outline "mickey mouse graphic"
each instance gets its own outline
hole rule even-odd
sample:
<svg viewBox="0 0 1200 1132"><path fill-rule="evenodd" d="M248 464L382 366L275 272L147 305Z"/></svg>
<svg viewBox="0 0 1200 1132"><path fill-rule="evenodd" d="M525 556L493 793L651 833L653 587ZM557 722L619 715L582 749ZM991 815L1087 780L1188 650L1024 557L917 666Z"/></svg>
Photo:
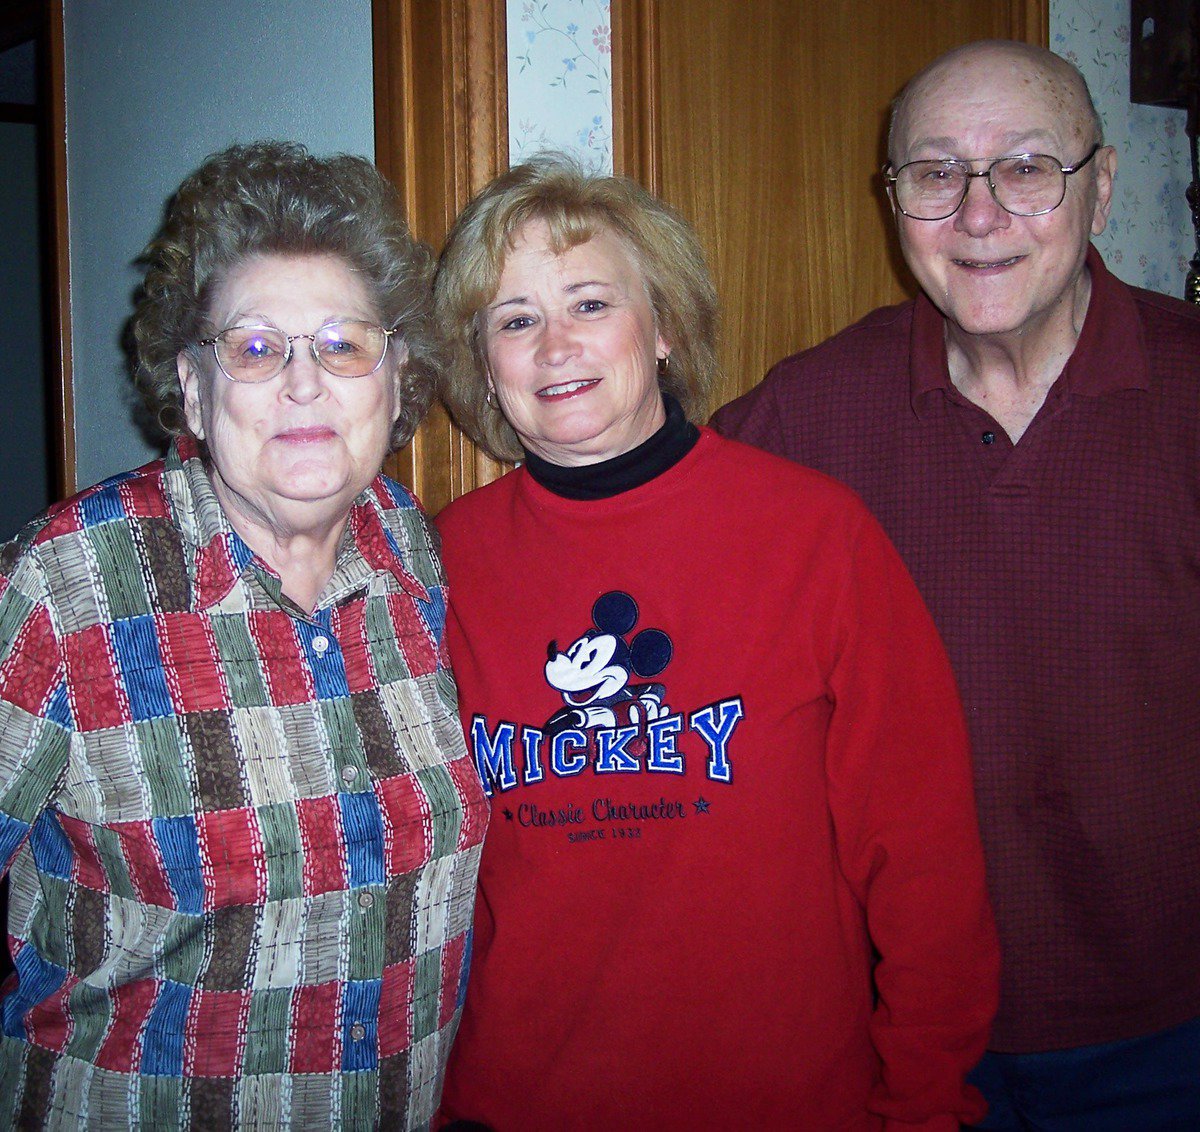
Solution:
<svg viewBox="0 0 1200 1132"><path fill-rule="evenodd" d="M631 677L651 677L663 672L673 656L671 637L657 628L642 629L627 644L625 637L638 621L639 609L632 596L619 590L603 593L592 606L592 627L560 653L556 640L549 643L545 679L562 696L565 706L554 713L544 727L548 737L565 730L642 724L669 715L669 708L663 702L664 684L630 684Z"/></svg>

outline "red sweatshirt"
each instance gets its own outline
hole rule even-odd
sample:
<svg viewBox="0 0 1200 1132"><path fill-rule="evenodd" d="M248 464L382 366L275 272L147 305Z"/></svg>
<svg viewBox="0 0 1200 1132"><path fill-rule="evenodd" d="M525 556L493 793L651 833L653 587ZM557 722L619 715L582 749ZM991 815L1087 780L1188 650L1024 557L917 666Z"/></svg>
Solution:
<svg viewBox="0 0 1200 1132"><path fill-rule="evenodd" d="M851 492L818 474L706 432L688 457L650 483L601 502L560 499L519 470L449 506L439 519L452 600L448 634L467 739L492 800L492 826L482 859L471 984L444 1094L443 1116L481 1121L497 1129L762 1127L876 1129L888 1118L935 1130L979 1117L983 1106L961 1078L982 1052L996 1001L998 952L986 899L961 710L943 651L910 578L881 530Z"/></svg>

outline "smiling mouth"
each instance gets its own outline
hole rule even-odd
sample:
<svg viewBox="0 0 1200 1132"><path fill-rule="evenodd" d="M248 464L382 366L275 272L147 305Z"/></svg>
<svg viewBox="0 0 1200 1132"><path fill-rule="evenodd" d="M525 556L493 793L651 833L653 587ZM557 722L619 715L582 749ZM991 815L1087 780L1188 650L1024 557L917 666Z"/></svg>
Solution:
<svg viewBox="0 0 1200 1132"><path fill-rule="evenodd" d="M1004 260L988 261L980 261L957 258L953 261L957 266L974 269L988 269L1001 268L1013 266L1024 257L1018 255Z"/></svg>
<svg viewBox="0 0 1200 1132"><path fill-rule="evenodd" d="M566 382L546 387L537 391L538 398L554 398L568 396L590 388L598 384L600 379L586 379Z"/></svg>

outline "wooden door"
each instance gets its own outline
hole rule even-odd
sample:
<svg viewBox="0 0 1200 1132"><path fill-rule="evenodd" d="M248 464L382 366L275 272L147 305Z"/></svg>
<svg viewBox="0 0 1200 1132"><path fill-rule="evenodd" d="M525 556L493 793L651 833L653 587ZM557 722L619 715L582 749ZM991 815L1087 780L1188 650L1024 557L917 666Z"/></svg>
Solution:
<svg viewBox="0 0 1200 1132"><path fill-rule="evenodd" d="M916 5L890 0L612 0L615 169L636 178L679 209L699 229L722 300L722 385L713 408L755 385L778 358L823 339L877 306L914 293L891 236L881 179L887 109L904 81L944 49L978 38L1005 37L1046 44L1048 0L928 0ZM507 136L503 0L375 0L377 161L402 188L415 231L437 247L458 207L506 164ZM412 486L431 511L504 470L470 446L439 410L389 469Z"/></svg>
<svg viewBox="0 0 1200 1132"><path fill-rule="evenodd" d="M811 0L614 0L614 134L620 166L680 210L701 232L722 305L722 384L714 408L754 386L777 359L822 340L876 307L916 293L894 242L881 176L888 109L905 81L934 57L956 44L984 38L1016 38L1046 44L1047 0L927 0L917 5L885 0L827 3Z"/></svg>

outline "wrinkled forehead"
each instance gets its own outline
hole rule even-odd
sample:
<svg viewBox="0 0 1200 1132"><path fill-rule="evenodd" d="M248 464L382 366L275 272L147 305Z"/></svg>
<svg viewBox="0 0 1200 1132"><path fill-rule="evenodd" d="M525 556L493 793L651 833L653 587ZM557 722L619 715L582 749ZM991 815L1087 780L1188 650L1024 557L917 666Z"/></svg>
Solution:
<svg viewBox="0 0 1200 1132"><path fill-rule="evenodd" d="M938 61L911 82L898 103L891 144L894 157L909 158L922 148L957 150L956 156L996 156L1007 149L1046 146L1065 160L1072 160L1076 149L1091 142L1094 126L1085 88L1073 68L1048 53L1032 54L1016 48L957 52Z"/></svg>

